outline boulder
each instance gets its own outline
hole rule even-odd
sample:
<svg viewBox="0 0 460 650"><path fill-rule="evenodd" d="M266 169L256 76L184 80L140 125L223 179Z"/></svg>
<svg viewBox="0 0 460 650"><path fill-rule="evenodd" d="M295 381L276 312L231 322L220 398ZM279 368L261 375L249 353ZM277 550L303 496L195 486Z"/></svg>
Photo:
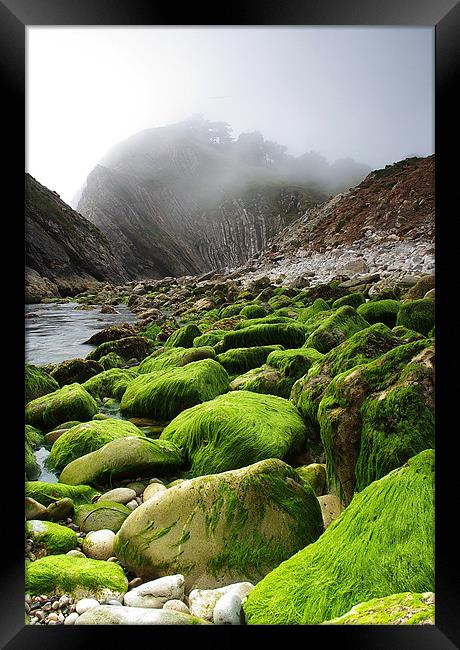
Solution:
<svg viewBox="0 0 460 650"><path fill-rule="evenodd" d="M84 504L75 508L74 523L79 526L82 532L88 533L92 531L108 530L116 533L120 528L122 524L131 512L129 508L116 502L108 501L99 501L92 504Z"/></svg>
<svg viewBox="0 0 460 650"><path fill-rule="evenodd" d="M56 380L60 387L70 384L75 383L83 384L85 381L103 371L103 367L96 361L82 359L76 358L57 364L51 372L50 375Z"/></svg>
<svg viewBox="0 0 460 650"><path fill-rule="evenodd" d="M184 576L180 574L175 575L169 575L152 581L146 582L130 590L124 597L124 604L131 607L135 607L154 608L161 609L166 602L170 600L182 600L184 596Z"/></svg>
<svg viewBox="0 0 460 650"><path fill-rule="evenodd" d="M111 530L107 529L98 529L100 530L90 531L83 540L83 550L86 556L93 559L102 560L108 560L109 558L114 556L113 544L114 544L115 533Z"/></svg>
<svg viewBox="0 0 460 650"><path fill-rule="evenodd" d="M420 333L424 336L428 336L435 323L435 302L427 297L421 299L408 301L403 303L398 313L396 324L397 326L401 325L409 329Z"/></svg>
<svg viewBox="0 0 460 650"><path fill-rule="evenodd" d="M327 481L326 468L325 464L317 463L313 463L311 464L295 468L296 473L298 474L302 482L307 483L313 490L317 496L323 495L326 487Z"/></svg>
<svg viewBox="0 0 460 650"><path fill-rule="evenodd" d="M209 623L185 613L169 609L165 610L151 609L132 607L116 607L109 605L101 605L87 611L76 619L75 625L208 625Z"/></svg>
<svg viewBox="0 0 460 650"><path fill-rule="evenodd" d="M280 345L286 348L297 348L302 346L305 342L305 332L302 326L296 324L284 323L262 323L264 324L255 325L242 329L227 332L219 344L219 353L234 348L276 345Z"/></svg>
<svg viewBox="0 0 460 650"><path fill-rule="evenodd" d="M385 299L387 300L382 300L370 301L357 307L357 311L369 324L382 323L391 328L395 326L399 310L402 304L397 300Z"/></svg>
<svg viewBox="0 0 460 650"><path fill-rule="evenodd" d="M305 347L310 348L314 348L323 353L326 353L359 331L369 327L369 323L357 313L355 309L348 304L334 311L312 332L306 341Z"/></svg>
<svg viewBox="0 0 460 650"><path fill-rule="evenodd" d="M213 359L215 356L215 350L210 346L186 348L182 347L167 348L163 347L158 349L141 362L138 369L140 374L145 374L161 370L165 370L184 366L192 362L199 361L205 359Z"/></svg>
<svg viewBox="0 0 460 650"><path fill-rule="evenodd" d="M241 469L187 480L159 493L136 509L124 523L115 540L115 552L122 564L145 580L174 573L181 573L185 578L185 589L219 587L233 582L246 580L257 581L278 564L318 538L323 529L321 514L318 502L312 490L302 485L294 470L280 460L270 459Z"/></svg>
<svg viewBox="0 0 460 650"><path fill-rule="evenodd" d="M269 346L258 346L246 348L233 348L216 356L216 361L220 363L230 375L238 375L246 372L251 369L259 367L266 362L268 356L275 351L281 351L283 348L279 345L273 345Z"/></svg>
<svg viewBox="0 0 460 650"><path fill-rule="evenodd" d="M112 352L114 352L122 358L127 363L132 357L141 360L150 354L153 350L155 346L153 341L147 337L139 336L129 336L117 340L113 340L101 343L97 348L89 353L86 358L97 361L102 357Z"/></svg>
<svg viewBox="0 0 460 650"><path fill-rule="evenodd" d="M406 592L373 599L356 605L347 613L337 618L322 623L322 625L435 625L435 596L434 592L418 593Z"/></svg>
<svg viewBox="0 0 460 650"><path fill-rule="evenodd" d="M25 483L25 496L32 498L46 507L60 499L69 498L77 505L85 503L91 503L94 497L99 494L95 489L87 485L65 485L61 483L52 483L37 481L29 481Z"/></svg>
<svg viewBox="0 0 460 650"><path fill-rule="evenodd" d="M63 554L77 547L78 539L76 533L68 527L47 521L37 520L29 520L26 524L26 534L28 538L31 538L36 546L46 549L47 555L56 554Z"/></svg>
<svg viewBox="0 0 460 650"><path fill-rule="evenodd" d="M213 621L215 608L224 596L233 596L239 598L241 602L254 587L253 583L247 582L241 582L214 589L193 589L190 593L188 598L191 613L198 617L209 621Z"/></svg>
<svg viewBox="0 0 460 650"><path fill-rule="evenodd" d="M75 460L65 467L59 477L59 481L68 485L105 485L110 484L112 480L126 478L133 479L142 476L154 476L173 475L182 466L184 461L180 452L176 446L170 442L139 437L124 437L108 443L99 449Z"/></svg>
<svg viewBox="0 0 460 650"><path fill-rule="evenodd" d="M434 450L426 450L411 459L402 467L394 470L384 477L374 482L354 497L352 502L315 542L281 564L254 587L243 606L247 624L315 625L344 615L357 603L405 592L423 593L434 590Z"/></svg>
<svg viewBox="0 0 460 650"><path fill-rule="evenodd" d="M145 417L162 422L171 420L182 411L202 402L206 402L229 390L229 381L227 373L221 365L212 359L205 359L194 362L182 367L140 375L129 384L121 400L121 412L126 417Z"/></svg>
<svg viewBox="0 0 460 650"><path fill-rule="evenodd" d="M165 343L165 347L176 347L189 348L193 346L194 339L202 334L201 330L197 326L193 324L189 324L174 331L168 338Z"/></svg>
<svg viewBox="0 0 460 650"><path fill-rule="evenodd" d="M96 402L88 392L81 386L77 382L63 387L53 392L33 400L26 405L25 414L26 423L38 428L44 431L48 431L67 420L73 420L86 421L91 419L98 410Z"/></svg>
<svg viewBox="0 0 460 650"><path fill-rule="evenodd" d="M59 389L59 385L55 379L46 372L40 368L30 364L25 364L25 404L39 397L46 395Z"/></svg>
<svg viewBox="0 0 460 650"><path fill-rule="evenodd" d="M332 303L332 309L337 309L342 306L347 305L351 306L356 309L361 305L365 303L365 298L362 292L355 292L337 299Z"/></svg>
<svg viewBox="0 0 460 650"><path fill-rule="evenodd" d="M108 600L113 599L121 601L128 588L128 581L121 567L117 563L63 555L51 555L29 563L26 567L25 591L32 596L44 594L49 595L67 595L77 599L88 597L93 597L99 600Z"/></svg>
<svg viewBox="0 0 460 650"><path fill-rule="evenodd" d="M164 429L159 440L172 441L190 462L190 471L194 476L221 472L246 466L267 458L286 458L300 450L304 442L306 431L304 423L297 409L287 400L271 395L263 395L241 390L226 394L182 412Z"/></svg>
<svg viewBox="0 0 460 650"><path fill-rule="evenodd" d="M85 382L82 386L95 398L102 399L108 397L120 401L127 387L138 375L138 368L123 369L117 368L113 368L104 371Z"/></svg>

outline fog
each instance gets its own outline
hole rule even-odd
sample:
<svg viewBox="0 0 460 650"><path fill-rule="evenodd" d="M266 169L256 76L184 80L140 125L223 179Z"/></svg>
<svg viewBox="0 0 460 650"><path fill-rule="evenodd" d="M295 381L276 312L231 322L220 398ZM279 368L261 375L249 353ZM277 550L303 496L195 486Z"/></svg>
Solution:
<svg viewBox="0 0 460 650"><path fill-rule="evenodd" d="M337 181L349 183L350 158L374 169L413 155L427 155L434 152L434 30L430 28L257 28L190 27L178 28L59 28L28 27L27 32L27 171L70 203L94 166L119 142L143 130L182 122L199 113L207 120L229 124L234 142L244 133L259 132L264 140L286 147L282 165L296 159L295 169L319 176L325 171Z"/></svg>

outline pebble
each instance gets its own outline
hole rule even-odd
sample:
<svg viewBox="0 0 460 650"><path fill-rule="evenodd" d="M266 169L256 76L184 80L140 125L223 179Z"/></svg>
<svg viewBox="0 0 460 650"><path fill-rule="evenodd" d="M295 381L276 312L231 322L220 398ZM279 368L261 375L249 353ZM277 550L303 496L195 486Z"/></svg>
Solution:
<svg viewBox="0 0 460 650"><path fill-rule="evenodd" d="M183 575L179 574L171 576L167 576L151 581L145 583L127 592L124 597L124 604L130 607L162 608L165 602L169 600L181 600L184 596L184 584L185 580Z"/></svg>
<svg viewBox="0 0 460 650"><path fill-rule="evenodd" d="M136 498L136 491L132 489L125 487L119 487L111 490L101 495L98 499L98 501L112 501L123 504L126 504Z"/></svg>
<svg viewBox="0 0 460 650"><path fill-rule="evenodd" d="M79 600L76 605L76 611L78 614L82 614L87 611L95 607L99 606L100 602L93 598L84 598L80 600Z"/></svg>
<svg viewBox="0 0 460 650"><path fill-rule="evenodd" d="M86 556L93 559L102 560L106 560L111 557L113 557L113 549L115 534L113 531L106 529L101 529L96 531L92 531L87 534L83 542L83 550Z"/></svg>
<svg viewBox="0 0 460 650"><path fill-rule="evenodd" d="M213 611L213 622L217 625L238 625L242 624L242 597L237 593L230 591L222 596L217 602Z"/></svg>
<svg viewBox="0 0 460 650"><path fill-rule="evenodd" d="M139 586L144 583L143 582L142 578L138 577L137 577L133 579L128 583L128 587L131 589Z"/></svg>
<svg viewBox="0 0 460 650"><path fill-rule="evenodd" d="M143 500L144 502L150 499L159 492L166 491L167 489L164 485L156 482L152 483L150 483L145 489L143 493Z"/></svg>
<svg viewBox="0 0 460 650"><path fill-rule="evenodd" d="M83 552L77 549L73 549L69 551L65 554L71 557L80 557L85 558L86 556Z"/></svg>
<svg viewBox="0 0 460 650"><path fill-rule="evenodd" d="M228 593L233 593L237 595L242 599L254 588L254 584L247 582L234 583L224 587L211 590L204 590L196 589L191 591L189 595L189 606L191 614L209 621L213 621L213 614L215 606L221 597Z"/></svg>
<svg viewBox="0 0 460 650"><path fill-rule="evenodd" d="M139 505L136 500L132 500L126 504L127 505L125 506L131 510L133 510L140 506Z"/></svg>
<svg viewBox="0 0 460 650"><path fill-rule="evenodd" d="M75 612L73 612L67 616L64 622L64 625L73 625L78 618L79 616L79 614Z"/></svg>
<svg viewBox="0 0 460 650"><path fill-rule="evenodd" d="M167 601L163 606L163 609L169 610L168 609L185 613L190 614L190 611L187 605L182 601L177 599Z"/></svg>
<svg viewBox="0 0 460 650"><path fill-rule="evenodd" d="M112 556L107 559L108 562L119 562L118 558L116 556Z"/></svg>

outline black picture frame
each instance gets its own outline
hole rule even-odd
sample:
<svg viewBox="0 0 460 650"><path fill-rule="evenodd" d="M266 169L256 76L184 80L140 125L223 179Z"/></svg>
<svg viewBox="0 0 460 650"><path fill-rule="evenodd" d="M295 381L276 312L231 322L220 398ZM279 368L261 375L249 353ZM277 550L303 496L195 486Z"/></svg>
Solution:
<svg viewBox="0 0 460 650"><path fill-rule="evenodd" d="M458 544L454 529L456 517L455 489L456 485L456 396L459 388L453 372L456 335L460 324L457 316L447 308L456 284L448 260L455 260L456 249L449 253L449 246L456 241L457 216L455 211L458 168L454 154L457 104L454 100L460 57L460 4L455 0L268 0L237 5L220 3L219 11L191 3L182 7L139 0L0 0L0 70L2 74L3 154L6 165L2 173L3 189L4 252L13 251L13 259L6 271L7 334L3 341L3 353L11 352L8 368L8 386L4 407L10 433L5 431L1 467L11 466L13 474L3 501L4 550L0 584L0 645L10 650L44 648L116 647L128 644L170 642L222 647L242 640L250 644L272 639L275 643L295 636L305 643L331 643L369 649L447 649L460 647L460 598L458 562ZM436 63L436 247L438 356L436 365L442 388L437 390L436 505L436 626L392 626L186 627L180 628L52 627L24 626L23 491L23 413L24 311L24 231L23 208L25 156L25 29L35 25L87 25L266 26L313 25L426 26L435 29Z"/></svg>

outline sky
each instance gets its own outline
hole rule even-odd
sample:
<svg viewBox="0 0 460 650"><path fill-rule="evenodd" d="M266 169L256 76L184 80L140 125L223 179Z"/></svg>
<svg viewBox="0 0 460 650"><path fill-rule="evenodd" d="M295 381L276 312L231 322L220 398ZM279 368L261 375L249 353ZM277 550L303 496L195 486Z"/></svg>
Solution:
<svg viewBox="0 0 460 650"><path fill-rule="evenodd" d="M434 32L433 28L219 27L141 27L103 28L27 27L27 66L26 171L70 203L92 169L113 145L141 130L179 122L201 112L206 119L229 122L235 138L242 132L260 131L266 139L283 144L294 157L315 149L331 161L349 156L376 169L414 154L425 156L434 152Z"/></svg>

